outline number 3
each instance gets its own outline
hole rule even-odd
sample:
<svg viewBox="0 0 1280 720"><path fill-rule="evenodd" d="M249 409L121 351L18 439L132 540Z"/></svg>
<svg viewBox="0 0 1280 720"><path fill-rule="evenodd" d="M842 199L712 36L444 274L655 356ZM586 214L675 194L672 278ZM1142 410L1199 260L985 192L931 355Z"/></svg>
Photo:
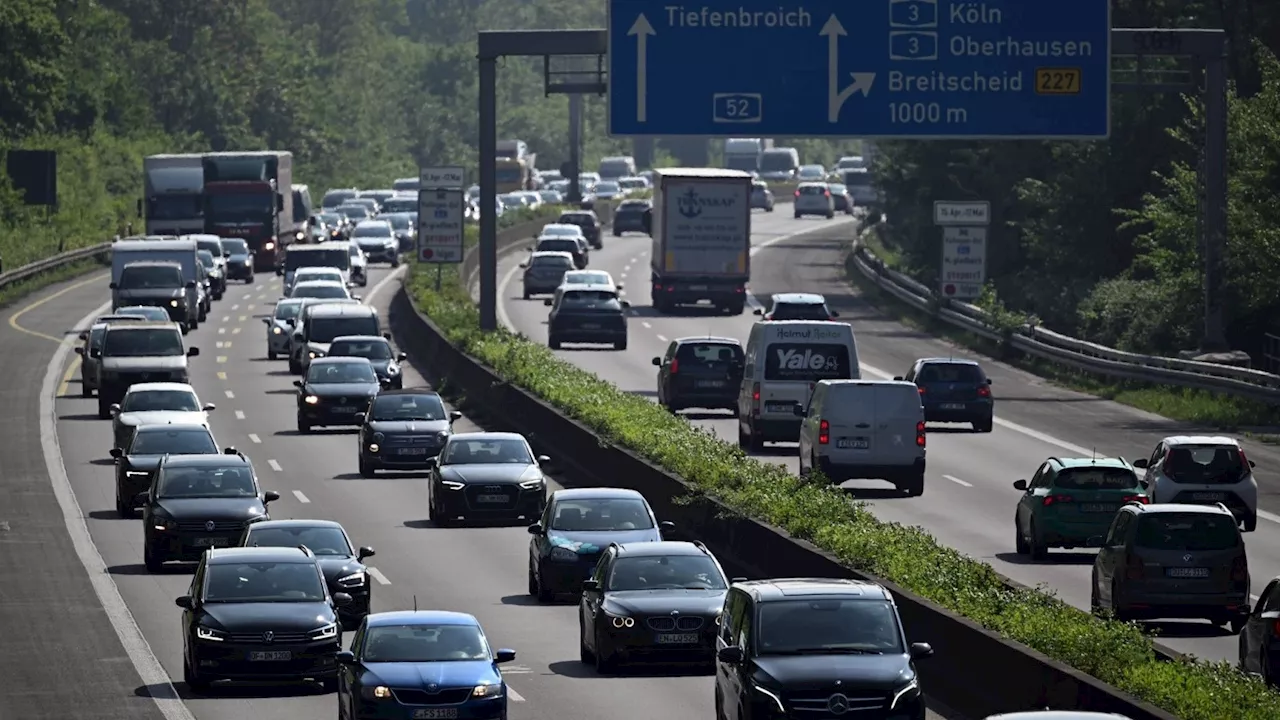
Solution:
<svg viewBox="0 0 1280 720"><path fill-rule="evenodd" d="M915 4L909 5L910 22L919 22L920 18L920 13L919 6Z"/></svg>
<svg viewBox="0 0 1280 720"><path fill-rule="evenodd" d="M917 37L910 37L909 39L910 53L914 55L920 52L919 41Z"/></svg>

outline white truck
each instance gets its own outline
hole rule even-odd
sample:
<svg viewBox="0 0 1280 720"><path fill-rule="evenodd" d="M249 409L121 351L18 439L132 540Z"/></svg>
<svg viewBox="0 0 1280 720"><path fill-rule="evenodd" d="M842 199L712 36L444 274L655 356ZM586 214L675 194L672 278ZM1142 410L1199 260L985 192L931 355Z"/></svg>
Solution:
<svg viewBox="0 0 1280 720"><path fill-rule="evenodd" d="M667 168L654 171L653 207L644 224L652 239L651 265L652 305L658 312L669 312L677 306L709 301L720 311L742 314L746 299L746 286L750 277L750 198L752 190L752 176L744 171L706 168Z"/></svg>
<svg viewBox="0 0 1280 720"><path fill-rule="evenodd" d="M725 138L723 145L723 164L725 168L740 170L747 172L755 172L759 170L760 157L764 151L772 149L773 145L772 139L751 138Z"/></svg>
<svg viewBox="0 0 1280 720"><path fill-rule="evenodd" d="M163 154L144 157L144 198L138 202L137 214L144 219L145 234L150 235L180 235L203 232L205 225L203 214L203 196L204 179L200 154Z"/></svg>

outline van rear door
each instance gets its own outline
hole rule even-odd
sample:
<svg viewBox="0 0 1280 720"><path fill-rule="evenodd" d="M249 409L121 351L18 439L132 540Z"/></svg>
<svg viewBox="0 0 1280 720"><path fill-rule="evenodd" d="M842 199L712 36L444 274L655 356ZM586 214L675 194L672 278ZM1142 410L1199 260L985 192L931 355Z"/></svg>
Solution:
<svg viewBox="0 0 1280 720"><path fill-rule="evenodd" d="M877 414L876 386L872 384L848 383L829 386L823 401L821 420L827 420L830 439L824 453L833 465L875 465Z"/></svg>
<svg viewBox="0 0 1280 720"><path fill-rule="evenodd" d="M917 444L917 424L925 421L918 390L913 384L902 382L874 384L875 425L872 442L876 465L895 466L912 465L924 450Z"/></svg>

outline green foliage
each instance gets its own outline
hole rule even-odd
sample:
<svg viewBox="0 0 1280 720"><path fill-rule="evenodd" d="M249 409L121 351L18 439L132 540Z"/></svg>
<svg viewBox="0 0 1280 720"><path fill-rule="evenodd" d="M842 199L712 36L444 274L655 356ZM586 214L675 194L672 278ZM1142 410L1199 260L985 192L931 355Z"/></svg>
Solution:
<svg viewBox="0 0 1280 720"><path fill-rule="evenodd" d="M1280 696L1259 682L1225 665L1159 662L1150 641L1136 625L1092 617L1040 590L1008 588L990 566L942 546L920 528L879 521L863 504L851 504L837 488L793 477L783 467L759 461L654 404L555 357L547 348L503 331L485 333L478 330L478 313L468 293L453 282L434 292L434 272L414 264L406 284L418 308L430 317L454 344L493 367L506 381L528 390L600 435L681 476L694 487L696 496L714 497L734 510L782 528L837 555L847 566L887 579L998 632L1171 711L1186 720L1270 720L1280 716Z"/></svg>

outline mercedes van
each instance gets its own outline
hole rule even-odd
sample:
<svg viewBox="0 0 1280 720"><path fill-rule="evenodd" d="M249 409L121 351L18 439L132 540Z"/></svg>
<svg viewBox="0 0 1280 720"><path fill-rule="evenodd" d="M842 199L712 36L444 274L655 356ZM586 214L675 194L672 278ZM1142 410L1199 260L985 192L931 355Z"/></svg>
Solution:
<svg viewBox="0 0 1280 720"><path fill-rule="evenodd" d="M901 381L823 380L816 384L808 409L798 408L794 411L802 418L799 436L799 468L802 476L818 471L835 483L856 479L877 479L889 481L909 496L921 496L924 487L926 444L924 412L917 387L913 383Z"/></svg>
<svg viewBox="0 0 1280 720"><path fill-rule="evenodd" d="M807 408L814 385L820 381L861 379L855 339L851 326L841 323L825 321L764 321L753 326L746 346L742 382L738 392L739 442L744 449L760 450L765 442L796 442L801 424L795 408Z"/></svg>

